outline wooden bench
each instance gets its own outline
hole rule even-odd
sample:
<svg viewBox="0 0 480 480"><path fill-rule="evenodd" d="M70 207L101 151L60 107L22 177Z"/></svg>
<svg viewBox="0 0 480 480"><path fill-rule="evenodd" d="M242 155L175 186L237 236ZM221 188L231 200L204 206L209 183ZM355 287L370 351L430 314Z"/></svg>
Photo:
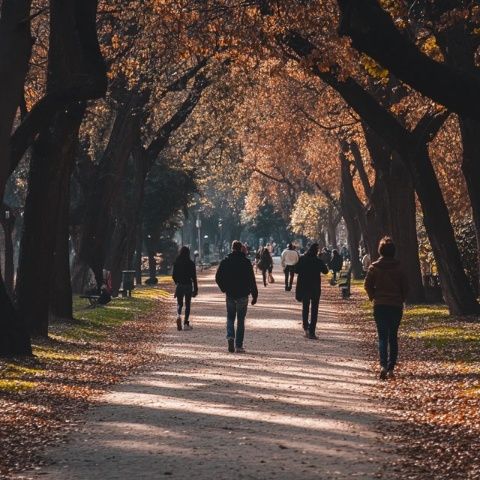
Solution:
<svg viewBox="0 0 480 480"><path fill-rule="evenodd" d="M351 295L351 267L348 271L342 272L340 274L339 278L340 282L338 286L341 290L341 294L343 299L348 299ZM343 280L345 281L340 281Z"/></svg>
<svg viewBox="0 0 480 480"><path fill-rule="evenodd" d="M80 295L80 298L84 299L88 299L90 305L88 306L91 308L95 308L97 305L100 298L100 295Z"/></svg>

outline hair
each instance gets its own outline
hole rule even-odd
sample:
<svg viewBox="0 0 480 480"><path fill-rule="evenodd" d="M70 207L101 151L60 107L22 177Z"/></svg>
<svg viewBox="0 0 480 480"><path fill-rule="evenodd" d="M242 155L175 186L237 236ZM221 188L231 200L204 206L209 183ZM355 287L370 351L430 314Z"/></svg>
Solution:
<svg viewBox="0 0 480 480"><path fill-rule="evenodd" d="M179 253L175 261L175 263L179 261L181 262L187 260L185 259L190 259L190 251L189 247L185 246L182 246L179 251Z"/></svg>
<svg viewBox="0 0 480 480"><path fill-rule="evenodd" d="M381 239L379 243L378 252L382 257L392 258L394 257L396 252L396 248L394 243L391 237L386 236Z"/></svg>
<svg viewBox="0 0 480 480"><path fill-rule="evenodd" d="M319 244L317 243L312 243L309 247L307 253L309 255L316 256L318 253L319 248Z"/></svg>
<svg viewBox="0 0 480 480"><path fill-rule="evenodd" d="M337 249L334 249L332 252L332 254L336 255L334 254L338 255L339 253Z"/></svg>
<svg viewBox="0 0 480 480"><path fill-rule="evenodd" d="M237 252L241 252L242 250L242 243L240 241L236 240L235 239L232 243L232 251Z"/></svg>
<svg viewBox="0 0 480 480"><path fill-rule="evenodd" d="M293 248L294 250L294 247L292 243L289 243L287 248L292 250Z"/></svg>

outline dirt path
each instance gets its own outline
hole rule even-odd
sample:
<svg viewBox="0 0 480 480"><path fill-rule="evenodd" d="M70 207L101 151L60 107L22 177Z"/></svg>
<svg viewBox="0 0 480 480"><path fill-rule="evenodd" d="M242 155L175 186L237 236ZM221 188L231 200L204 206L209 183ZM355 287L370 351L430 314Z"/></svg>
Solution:
<svg viewBox="0 0 480 480"><path fill-rule="evenodd" d="M102 399L102 404L91 410L83 430L74 434L68 443L48 452L53 465L21 478L64 479L145 479L168 478L208 480L229 479L374 479L381 466L379 459L387 461L373 428L380 414L379 407L367 398L368 385L374 380L361 353L358 342L339 321L328 299L322 302L319 318L318 341L306 340L302 335L299 304L295 302L293 292L284 292L277 266L277 284L261 287L258 306L249 307L245 344L247 355L229 354L226 349L224 299L215 286L212 272L203 275L200 282L200 296L194 300L192 321L193 331L178 333L174 327L172 302L172 324L161 347L166 359L156 370L120 385ZM337 288L330 295L339 295Z"/></svg>

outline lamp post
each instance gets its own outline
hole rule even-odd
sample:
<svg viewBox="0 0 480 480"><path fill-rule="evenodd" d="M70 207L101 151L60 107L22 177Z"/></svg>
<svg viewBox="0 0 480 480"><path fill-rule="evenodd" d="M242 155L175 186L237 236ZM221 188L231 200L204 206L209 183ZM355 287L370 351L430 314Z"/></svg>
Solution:
<svg viewBox="0 0 480 480"><path fill-rule="evenodd" d="M219 257L222 257L223 251L223 223L222 218L219 218L218 222L219 232Z"/></svg>
<svg viewBox="0 0 480 480"><path fill-rule="evenodd" d="M201 227L202 223L200 218L200 214L198 211L196 221L196 225L198 232L198 250L199 260L200 262L202 258L201 239Z"/></svg>

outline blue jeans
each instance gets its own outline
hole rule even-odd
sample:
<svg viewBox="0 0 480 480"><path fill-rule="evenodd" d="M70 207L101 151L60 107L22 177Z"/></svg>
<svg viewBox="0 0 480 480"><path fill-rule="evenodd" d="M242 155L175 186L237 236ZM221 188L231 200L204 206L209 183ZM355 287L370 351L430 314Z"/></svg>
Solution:
<svg viewBox="0 0 480 480"><path fill-rule="evenodd" d="M228 296L226 297L227 315L227 339L235 339L235 347L242 347L243 345L245 325L245 319L247 311L248 301L248 296L236 299ZM235 319L237 319L237 328L235 333Z"/></svg>
<svg viewBox="0 0 480 480"><path fill-rule="evenodd" d="M396 364L398 355L398 331L403 313L403 308L399 306L385 305L374 305L374 316L378 333L378 343L380 362L381 367L389 370L393 370Z"/></svg>

